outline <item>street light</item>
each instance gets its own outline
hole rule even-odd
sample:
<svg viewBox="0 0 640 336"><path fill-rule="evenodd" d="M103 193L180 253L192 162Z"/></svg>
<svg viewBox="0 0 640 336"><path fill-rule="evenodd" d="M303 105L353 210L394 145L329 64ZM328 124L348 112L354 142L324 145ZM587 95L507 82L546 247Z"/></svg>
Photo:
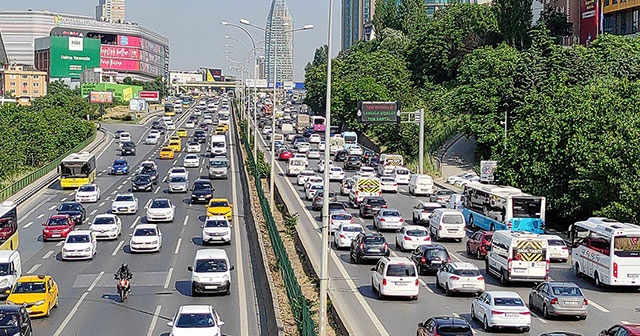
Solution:
<svg viewBox="0 0 640 336"><path fill-rule="evenodd" d="M273 67L274 71L273 78L274 87L273 88L273 107L271 132L271 146L270 169L270 202L271 212L275 211L274 199L275 189L275 143L274 138L276 129L275 120L277 101L277 60L277 38L271 36L274 40ZM266 28L258 26L245 19L240 19L240 23L267 32ZM284 31L284 33L293 33L297 31L314 29L314 25L306 25L302 27ZM325 195L329 190L325 189ZM288 26L286 22L283 26Z"/></svg>

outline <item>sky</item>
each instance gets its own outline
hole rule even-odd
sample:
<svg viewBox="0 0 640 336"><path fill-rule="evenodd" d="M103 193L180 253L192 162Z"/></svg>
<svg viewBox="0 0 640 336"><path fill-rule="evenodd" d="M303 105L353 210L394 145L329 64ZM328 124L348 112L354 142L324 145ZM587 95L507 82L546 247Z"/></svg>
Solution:
<svg viewBox="0 0 640 336"><path fill-rule="evenodd" d="M247 55L244 47L238 42L223 38L226 34L243 41L247 47L252 43L240 29L220 25L221 21L238 23L241 18L247 19L258 26L265 27L271 0L193 0L189 1L167 0L126 0L126 16L128 21L136 22L170 38L170 70L193 70L202 67L223 69L223 73L238 75L234 71L229 69L229 63L226 59L225 49L230 50L232 58L240 58L240 54ZM294 81L304 81L304 68L308 62L312 61L316 48L326 44L328 37L328 14L330 1L302 0L287 0L288 6L296 29L309 24L314 25L314 29L294 33ZM0 0L0 10L46 10L55 12L95 16L95 8L99 0ZM340 0L333 0L333 53L334 57L340 49ZM264 40L264 33L257 29L246 27L253 35L256 42ZM225 44L234 45L228 49Z"/></svg>

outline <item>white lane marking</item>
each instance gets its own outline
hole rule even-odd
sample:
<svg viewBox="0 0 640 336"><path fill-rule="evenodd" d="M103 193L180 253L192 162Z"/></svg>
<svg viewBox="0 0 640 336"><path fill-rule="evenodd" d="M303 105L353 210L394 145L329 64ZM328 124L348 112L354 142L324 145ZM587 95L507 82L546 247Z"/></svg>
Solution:
<svg viewBox="0 0 640 336"><path fill-rule="evenodd" d="M128 181L126 180L124 181L120 184L124 185L128 183Z"/></svg>
<svg viewBox="0 0 640 336"><path fill-rule="evenodd" d="M100 207L104 206L105 202L104 201L102 202L97 206Z"/></svg>
<svg viewBox="0 0 640 336"><path fill-rule="evenodd" d="M118 192L115 190L113 191L112 191L111 195L114 195Z"/></svg>
<svg viewBox="0 0 640 336"><path fill-rule="evenodd" d="M630 324L630 322L626 321L619 321L623 324Z"/></svg>
<svg viewBox="0 0 640 336"><path fill-rule="evenodd" d="M173 165L174 166L178 165L177 164L177 160L174 160Z"/></svg>
<svg viewBox="0 0 640 336"><path fill-rule="evenodd" d="M52 250L50 251L49 251L41 258L43 259L47 259L51 257L54 253L54 251Z"/></svg>
<svg viewBox="0 0 640 336"><path fill-rule="evenodd" d="M463 261L454 253L451 254L451 255L456 261L461 262Z"/></svg>
<svg viewBox="0 0 640 336"><path fill-rule="evenodd" d="M152 336L154 333L155 328L157 323L161 308L161 305L158 305L155 310L148 330L147 336Z"/></svg>
<svg viewBox="0 0 640 336"><path fill-rule="evenodd" d="M94 209L90 214L90 216L92 216L96 214L98 210L99 209Z"/></svg>
<svg viewBox="0 0 640 336"><path fill-rule="evenodd" d="M611 312L602 306L591 300L589 300L589 304L591 305L597 309L605 313L608 313Z"/></svg>
<svg viewBox="0 0 640 336"><path fill-rule="evenodd" d="M29 222L23 226L23 228L27 228L33 224L33 222Z"/></svg>
<svg viewBox="0 0 640 336"><path fill-rule="evenodd" d="M203 169L203 167L200 167L200 171L199 169L200 175L202 173Z"/></svg>
<svg viewBox="0 0 640 336"><path fill-rule="evenodd" d="M31 274L35 273L37 269L42 265L40 264L35 264L32 268L28 270L27 274Z"/></svg>
<svg viewBox="0 0 640 336"><path fill-rule="evenodd" d="M364 223L365 222L364 219L358 216L359 217L356 217L360 222Z"/></svg>
<svg viewBox="0 0 640 336"><path fill-rule="evenodd" d="M57 243L56 246L58 246L58 247L63 245L64 243L64 241L61 241Z"/></svg>
<svg viewBox="0 0 640 336"><path fill-rule="evenodd" d="M104 174L101 172L97 174L97 176L101 176Z"/></svg>
<svg viewBox="0 0 640 336"><path fill-rule="evenodd" d="M44 217L44 214L41 214L37 216L38 219L42 219L40 218Z"/></svg>
<svg viewBox="0 0 640 336"><path fill-rule="evenodd" d="M74 195L75 192L73 191L68 194L69 195L71 196Z"/></svg>
<svg viewBox="0 0 640 336"><path fill-rule="evenodd" d="M544 319L540 317L536 314L533 312L529 313L535 318L541 322L545 324L548 322Z"/></svg>
<svg viewBox="0 0 640 336"><path fill-rule="evenodd" d="M173 268L169 268L166 279L164 284L164 288L167 289L169 287L171 280L172 274L174 269Z"/></svg>
<svg viewBox="0 0 640 336"><path fill-rule="evenodd" d="M63 198L59 201L61 202L65 202L67 200L66 196L65 198Z"/></svg>
<svg viewBox="0 0 640 336"><path fill-rule="evenodd" d="M137 216L133 223L132 222L131 228L133 229L138 221L141 219L141 216Z"/></svg>
<svg viewBox="0 0 640 336"><path fill-rule="evenodd" d="M460 316L460 315L454 312L455 313L452 313L453 316L459 318Z"/></svg>
<svg viewBox="0 0 640 336"><path fill-rule="evenodd" d="M106 199L107 201L111 199L112 196L107 196Z"/></svg>
<svg viewBox="0 0 640 336"><path fill-rule="evenodd" d="M122 247L124 243L124 240L121 240L117 246L112 253L112 256L115 256Z"/></svg>
<svg viewBox="0 0 640 336"><path fill-rule="evenodd" d="M103 276L105 272L103 271L101 271L96 277L87 290L87 292L91 292L97 284L102 276Z"/></svg>
<svg viewBox="0 0 640 336"><path fill-rule="evenodd" d="M122 189L123 185L121 185L116 188L118 190Z"/></svg>
<svg viewBox="0 0 640 336"><path fill-rule="evenodd" d="M190 215L186 215L183 223L183 226L186 226L188 222L189 216Z"/></svg>
<svg viewBox="0 0 640 336"><path fill-rule="evenodd" d="M85 292L80 298L71 310L58 328L53 335L54 336L60 336L64 330L64 329L78 309L81 304L89 293Z"/></svg>
<svg viewBox="0 0 640 336"><path fill-rule="evenodd" d="M98 159L106 152L108 151L104 150L100 152L96 157L96 159ZM114 138L113 137L106 147L104 147L105 149L110 147L113 142L114 142Z"/></svg>
<svg viewBox="0 0 640 336"><path fill-rule="evenodd" d="M423 279L419 279L419 282L422 286L424 288L432 294L434 294L434 292L426 283Z"/></svg>
<svg viewBox="0 0 640 336"><path fill-rule="evenodd" d="M177 242L176 248L175 249L174 254L178 254L179 252L180 247L182 240L182 238L179 238Z"/></svg>
<svg viewBox="0 0 640 336"><path fill-rule="evenodd" d="M156 190L153 192L157 194L160 189L160 186L158 186Z"/></svg>
<svg viewBox="0 0 640 336"><path fill-rule="evenodd" d="M56 205L54 205L48 208L49 212L50 211L55 209L56 207Z"/></svg>

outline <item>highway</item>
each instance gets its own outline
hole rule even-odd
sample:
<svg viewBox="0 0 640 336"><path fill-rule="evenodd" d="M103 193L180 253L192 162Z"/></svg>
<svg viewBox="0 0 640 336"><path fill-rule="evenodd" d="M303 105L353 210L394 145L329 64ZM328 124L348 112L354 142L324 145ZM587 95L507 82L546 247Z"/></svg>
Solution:
<svg viewBox="0 0 640 336"><path fill-rule="evenodd" d="M461 316L471 322L470 307L473 296L462 296L446 297L442 289L435 287L435 275L420 276L421 289L418 301L391 298L380 302L371 289L370 269L375 263L360 265L350 263L348 250L332 250L329 259L329 291L331 299L342 319L354 335L415 335L417 324L432 316L445 315ZM620 322L640 322L640 305L634 300L628 300L629 295L638 296L638 291L617 289L605 291L597 289L593 282L576 278L569 263L551 263L550 275L553 280L575 282L583 289L590 305L587 321L578 321L572 318L559 318L547 321L533 312L530 335L538 335L544 332L557 331L571 331L594 336L601 330ZM295 178L285 176L286 162L276 161L277 187L290 212L300 214L297 230L316 271L319 275L321 243L320 235L321 212L311 210L310 202L304 200L304 192L296 184ZM486 278L486 290L506 290L518 292L527 303L532 284L515 284L503 288L494 276L485 274L483 261L466 255L464 242L443 242L453 260L475 263ZM406 223L411 225L412 207L425 198L409 195L407 186L400 185L398 194L384 193L389 208L396 208L402 213ZM395 246L395 232L383 232L392 252L392 256L410 256L410 253L400 251ZM349 209L366 231L374 231L371 219L359 218L357 209ZM483 331L479 321L472 322L476 335L490 335ZM309 169L317 170L317 160L309 159ZM339 183L331 182L331 190L339 194ZM338 196L339 201L348 201L347 196ZM268 144L262 139L263 149Z"/></svg>
<svg viewBox="0 0 640 336"><path fill-rule="evenodd" d="M242 191L234 138L228 137L232 173L227 180L214 180L215 197L227 197L234 205L234 214L231 245L205 247L225 249L235 270L231 274L232 279L231 294L227 296L206 296L192 297L190 291L190 273L186 268L193 263L195 251L202 248L200 236L206 205L189 205L190 193L167 194L167 183L160 182L153 192L136 192L139 202L139 211L133 215L119 215L123 223L123 235L116 241L98 241L98 255L91 261L61 261L60 255L62 242L41 242L41 225L61 202L74 199L73 190L61 190L57 181L19 206L20 247L23 263L23 273L51 274L60 287L60 303L49 318L33 319L35 335L168 335L171 329L165 324L171 320L180 304L210 304L214 306L225 323L222 331L227 335L260 335L264 326L263 304L256 299L256 286L262 286L254 278L250 249L243 220L244 206L240 201ZM144 206L151 199L169 197L177 207L174 222L158 224L164 235L160 253L132 254L128 250L129 235L136 224L146 222ZM102 197L97 203L85 204L88 222L98 214L108 213L114 195L129 191L132 175L108 175L110 164L118 157L117 141L110 137L107 148L97 154L98 175L96 182L101 189ZM119 129L130 131L133 141L138 143L136 156L127 157L131 169L136 169L141 161L155 159L161 179L175 165L181 166L188 138L183 138L183 151L176 154L175 160L157 160L160 145L144 145L141 141L147 134L149 122L145 125L127 125L105 124L105 128L112 133ZM128 263L133 275L131 294L125 303L119 303L113 274L122 263ZM201 168L189 168L191 183L199 176L206 176L206 158L202 156ZM185 121L189 111L176 116L178 128ZM78 229L88 229L89 225L85 223ZM207 150L203 143L202 154ZM229 135L235 131L232 125Z"/></svg>

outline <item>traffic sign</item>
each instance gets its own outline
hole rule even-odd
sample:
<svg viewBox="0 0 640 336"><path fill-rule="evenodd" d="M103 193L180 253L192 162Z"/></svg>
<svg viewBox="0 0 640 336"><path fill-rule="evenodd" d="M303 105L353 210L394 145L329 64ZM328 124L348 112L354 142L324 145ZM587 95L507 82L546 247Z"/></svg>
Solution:
<svg viewBox="0 0 640 336"><path fill-rule="evenodd" d="M482 160L480 166L480 172L481 172L480 176L481 182L493 182L494 180L494 174L497 168L497 161Z"/></svg>
<svg viewBox="0 0 640 336"><path fill-rule="evenodd" d="M139 94L138 93L140 99L144 99L148 101L159 101L160 99L159 92L157 91L140 91Z"/></svg>
<svg viewBox="0 0 640 336"><path fill-rule="evenodd" d="M382 124L399 123L401 114L399 102L385 102L363 101L359 101L357 115L359 121L365 124Z"/></svg>

